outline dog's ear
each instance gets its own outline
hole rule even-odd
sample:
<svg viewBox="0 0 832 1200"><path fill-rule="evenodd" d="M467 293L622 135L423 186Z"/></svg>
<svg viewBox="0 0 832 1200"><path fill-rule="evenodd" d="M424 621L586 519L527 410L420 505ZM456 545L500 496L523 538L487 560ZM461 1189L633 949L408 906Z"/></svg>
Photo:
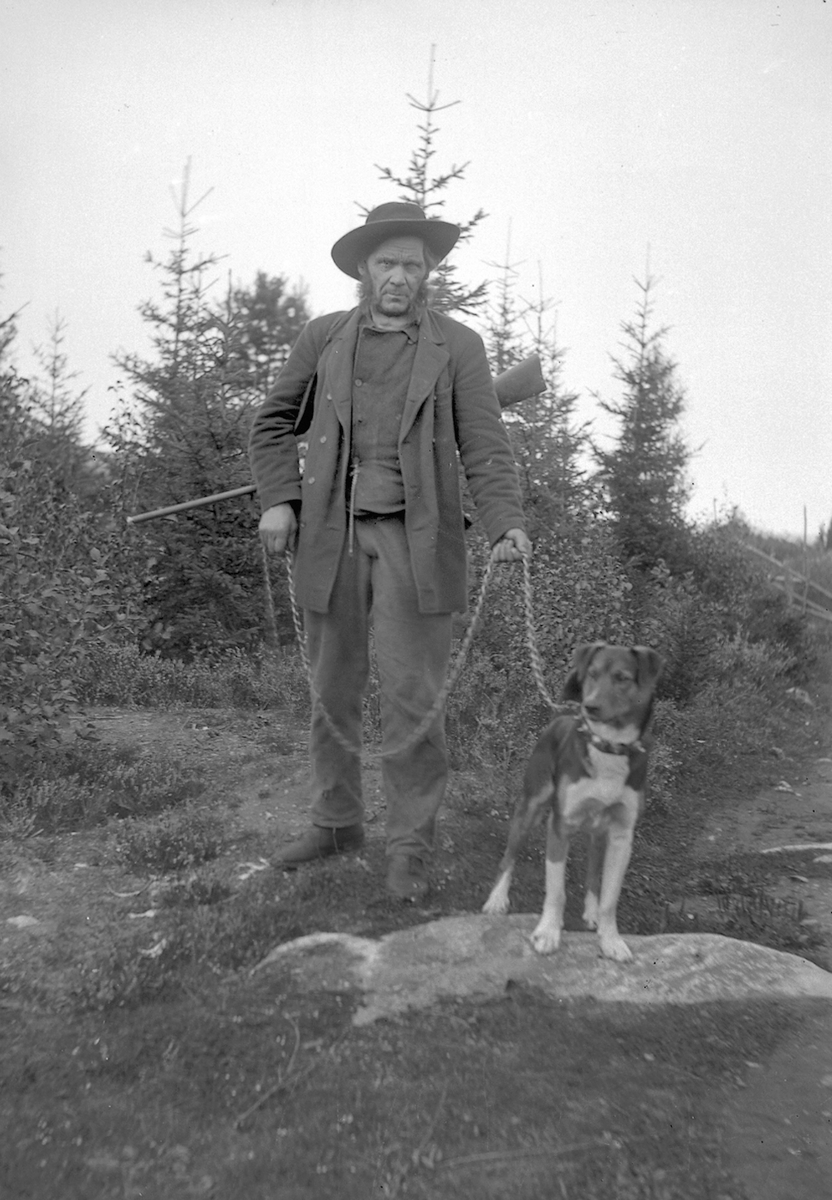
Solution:
<svg viewBox="0 0 832 1200"><path fill-rule="evenodd" d="M564 683L562 697L564 701L571 701L580 702L582 697L582 686L586 676L590 661L596 652L606 644L602 640L597 642L580 644L574 650L571 668Z"/></svg>
<svg viewBox="0 0 832 1200"><path fill-rule="evenodd" d="M664 658L658 652L651 648L643 646L636 646L631 649L637 660L638 684L643 687L654 687L662 672L665 662Z"/></svg>

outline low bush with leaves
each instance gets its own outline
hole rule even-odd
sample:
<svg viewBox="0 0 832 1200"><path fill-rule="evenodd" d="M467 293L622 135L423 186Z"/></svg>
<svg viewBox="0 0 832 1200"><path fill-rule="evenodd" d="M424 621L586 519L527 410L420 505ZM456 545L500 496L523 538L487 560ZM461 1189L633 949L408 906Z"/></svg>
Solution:
<svg viewBox="0 0 832 1200"><path fill-rule="evenodd" d="M86 660L78 679L77 690L84 703L94 705L164 707L182 704L206 708L221 707L289 710L300 714L308 704L308 686L299 657L293 648L274 650L262 647L252 653L234 649L215 655L200 655L187 662L155 653L144 653L135 645L103 645L95 649Z"/></svg>
<svg viewBox="0 0 832 1200"><path fill-rule="evenodd" d="M0 712L0 795L58 745L61 731L77 703L76 682L90 653L111 641L122 639L129 620L130 601L112 579L120 551L114 521L85 509L76 497L50 482L44 463L28 459L4 459L0 450Z"/></svg>
<svg viewBox="0 0 832 1200"><path fill-rule="evenodd" d="M184 768L176 757L166 753L140 754L135 750L82 740L58 746L22 779L0 807L0 830L21 838L39 832L62 832L96 825L111 817L152 816L203 795L206 786L197 772Z"/></svg>
<svg viewBox="0 0 832 1200"><path fill-rule="evenodd" d="M174 811L164 813L151 820L128 820L120 824L116 837L116 855L130 869L138 873L164 874L192 869L217 857L222 847L225 827L220 816L210 811L187 805Z"/></svg>

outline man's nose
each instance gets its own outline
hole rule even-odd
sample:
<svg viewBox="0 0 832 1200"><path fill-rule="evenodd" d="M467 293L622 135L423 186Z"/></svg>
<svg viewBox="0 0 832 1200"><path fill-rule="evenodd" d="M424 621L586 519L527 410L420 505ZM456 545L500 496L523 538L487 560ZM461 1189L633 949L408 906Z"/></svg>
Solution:
<svg viewBox="0 0 832 1200"><path fill-rule="evenodd" d="M390 282L400 285L404 284L406 281L406 275L403 267L401 264L397 264L392 270L390 276Z"/></svg>

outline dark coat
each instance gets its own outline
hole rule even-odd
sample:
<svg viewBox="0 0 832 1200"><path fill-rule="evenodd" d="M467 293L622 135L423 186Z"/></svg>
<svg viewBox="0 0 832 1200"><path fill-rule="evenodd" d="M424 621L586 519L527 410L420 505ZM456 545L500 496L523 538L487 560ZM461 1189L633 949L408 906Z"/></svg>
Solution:
<svg viewBox="0 0 832 1200"><path fill-rule="evenodd" d="M406 498L405 526L422 613L462 611L466 608L466 552L457 455L458 451L477 510L492 545L511 528L525 528L516 468L480 336L444 314L426 310L423 318L400 430L399 453ZM252 469L263 511L279 503L300 503L300 523L296 563L296 591L300 606L326 613L347 531L347 477L350 453L352 374L360 313L358 309L311 320L302 332L253 424L250 447ZM295 430L309 439L301 478ZM314 404L311 423L303 401ZM313 395L309 385L317 373Z"/></svg>

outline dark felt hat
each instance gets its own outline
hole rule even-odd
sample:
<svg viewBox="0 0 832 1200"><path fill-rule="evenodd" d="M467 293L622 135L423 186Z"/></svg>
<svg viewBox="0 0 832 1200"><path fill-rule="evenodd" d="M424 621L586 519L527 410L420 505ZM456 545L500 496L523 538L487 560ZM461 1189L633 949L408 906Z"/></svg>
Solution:
<svg viewBox="0 0 832 1200"><path fill-rule="evenodd" d="M438 262L448 254L460 236L460 226L437 219L429 219L421 207L415 204L404 202L387 202L369 211L364 224L342 236L334 245L331 252L333 260L339 268L354 279L360 279L358 265L375 247L392 237L406 235L423 239Z"/></svg>

